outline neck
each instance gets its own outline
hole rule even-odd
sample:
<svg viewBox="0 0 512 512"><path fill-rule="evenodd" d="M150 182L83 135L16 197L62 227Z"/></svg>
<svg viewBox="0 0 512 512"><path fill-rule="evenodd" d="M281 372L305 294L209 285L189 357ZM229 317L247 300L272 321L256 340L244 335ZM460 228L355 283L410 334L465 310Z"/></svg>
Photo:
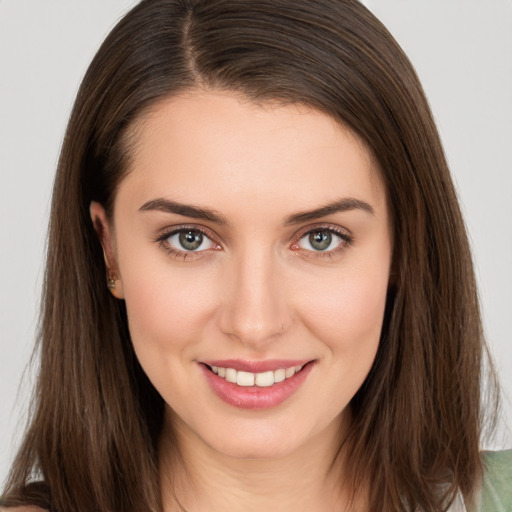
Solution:
<svg viewBox="0 0 512 512"><path fill-rule="evenodd" d="M343 477L343 450L335 459L333 454L338 453L342 421L329 427L295 452L276 458L235 458L216 451L187 429L178 418L173 417L171 422L169 413L160 444L160 470L163 508L164 512L173 512L177 510L220 512L227 510L243 510L247 512L270 510L277 512L295 512L303 510L313 510L317 512L348 511L362 511L361 502L349 507L348 491L342 487Z"/></svg>

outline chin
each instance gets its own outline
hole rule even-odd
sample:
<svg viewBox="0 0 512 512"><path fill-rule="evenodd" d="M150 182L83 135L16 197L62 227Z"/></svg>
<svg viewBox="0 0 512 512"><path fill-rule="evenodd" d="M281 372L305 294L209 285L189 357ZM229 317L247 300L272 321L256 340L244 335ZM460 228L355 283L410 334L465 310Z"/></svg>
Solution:
<svg viewBox="0 0 512 512"><path fill-rule="evenodd" d="M308 432L312 428L297 422L293 425L267 417L253 418L218 418L218 421L212 417L190 418L190 423L180 417L169 409L170 415L169 419L179 444L184 447L200 440L204 446L215 452L224 456L236 459L276 459L285 457L297 450L307 442Z"/></svg>
<svg viewBox="0 0 512 512"><path fill-rule="evenodd" d="M223 443L210 444L211 448L227 457L235 459L256 460L281 459L293 453L299 447L291 443L286 443L282 437L277 439L271 437L265 438L259 435L257 438L246 436L242 436L236 439L230 439Z"/></svg>

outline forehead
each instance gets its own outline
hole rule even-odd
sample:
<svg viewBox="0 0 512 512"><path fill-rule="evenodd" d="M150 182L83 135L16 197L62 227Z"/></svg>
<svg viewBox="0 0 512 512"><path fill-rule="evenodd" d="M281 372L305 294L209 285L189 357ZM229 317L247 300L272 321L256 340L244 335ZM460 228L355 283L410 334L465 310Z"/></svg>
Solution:
<svg viewBox="0 0 512 512"><path fill-rule="evenodd" d="M299 201L302 207L315 206L343 195L354 197L362 196L377 203L382 202L385 195L379 172L367 147L354 133L327 115L306 105L296 104L283 105L276 102L257 104L242 96L229 92L190 91L184 94L166 99L153 106L135 125L130 138L133 144L132 154L127 177L121 184L119 192L129 191L132 199L142 203L152 197L168 196L178 200L188 200L192 194L195 202L211 203L213 197L218 205L234 197L255 207L260 204L265 207L263 197L290 206Z"/></svg>

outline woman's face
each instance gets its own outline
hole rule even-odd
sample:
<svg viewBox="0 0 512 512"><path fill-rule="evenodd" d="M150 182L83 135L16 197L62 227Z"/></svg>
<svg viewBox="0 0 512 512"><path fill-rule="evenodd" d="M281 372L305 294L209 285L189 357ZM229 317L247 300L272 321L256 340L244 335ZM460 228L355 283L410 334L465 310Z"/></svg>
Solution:
<svg viewBox="0 0 512 512"><path fill-rule="evenodd" d="M392 249L386 194L378 170L363 143L326 115L305 106L268 104L258 106L232 93L193 92L161 102L133 131L138 138L129 173L118 188L112 222L107 226L101 206L93 203L91 212L96 225L104 225L103 243L117 266L116 296L125 300L133 346L143 369L168 406L169 413L181 433L224 454L240 457L276 457L291 453L327 432L337 436L349 403L367 375L377 351L383 319Z"/></svg>

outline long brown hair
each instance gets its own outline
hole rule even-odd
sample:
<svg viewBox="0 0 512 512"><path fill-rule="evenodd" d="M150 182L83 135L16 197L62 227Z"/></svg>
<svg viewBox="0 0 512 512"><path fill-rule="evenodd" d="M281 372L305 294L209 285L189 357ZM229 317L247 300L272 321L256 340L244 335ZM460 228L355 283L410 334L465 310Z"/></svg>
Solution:
<svg viewBox="0 0 512 512"><path fill-rule="evenodd" d="M351 403L354 421L345 443L351 484L353 489L370 479L370 511L422 510L428 512L445 510L459 488L470 501L481 474L479 446L483 421L481 398L481 368L485 349L470 251L461 214L440 141L425 96L410 62L384 26L356 0L143 0L119 22L99 49L81 85L67 129L54 186L39 338L41 365L31 422L7 483L4 505L32 503L59 511L159 511L160 505L157 471L157 443L163 420L163 401L141 369L131 346L123 301L117 301L107 292L102 250L88 215L91 200L99 201L111 213L116 190L126 171L137 134L129 128L157 101L193 87L236 91L259 103L269 100L306 104L323 111L354 131L372 151L386 185L393 222L394 256L385 319L378 353L369 375Z"/></svg>

